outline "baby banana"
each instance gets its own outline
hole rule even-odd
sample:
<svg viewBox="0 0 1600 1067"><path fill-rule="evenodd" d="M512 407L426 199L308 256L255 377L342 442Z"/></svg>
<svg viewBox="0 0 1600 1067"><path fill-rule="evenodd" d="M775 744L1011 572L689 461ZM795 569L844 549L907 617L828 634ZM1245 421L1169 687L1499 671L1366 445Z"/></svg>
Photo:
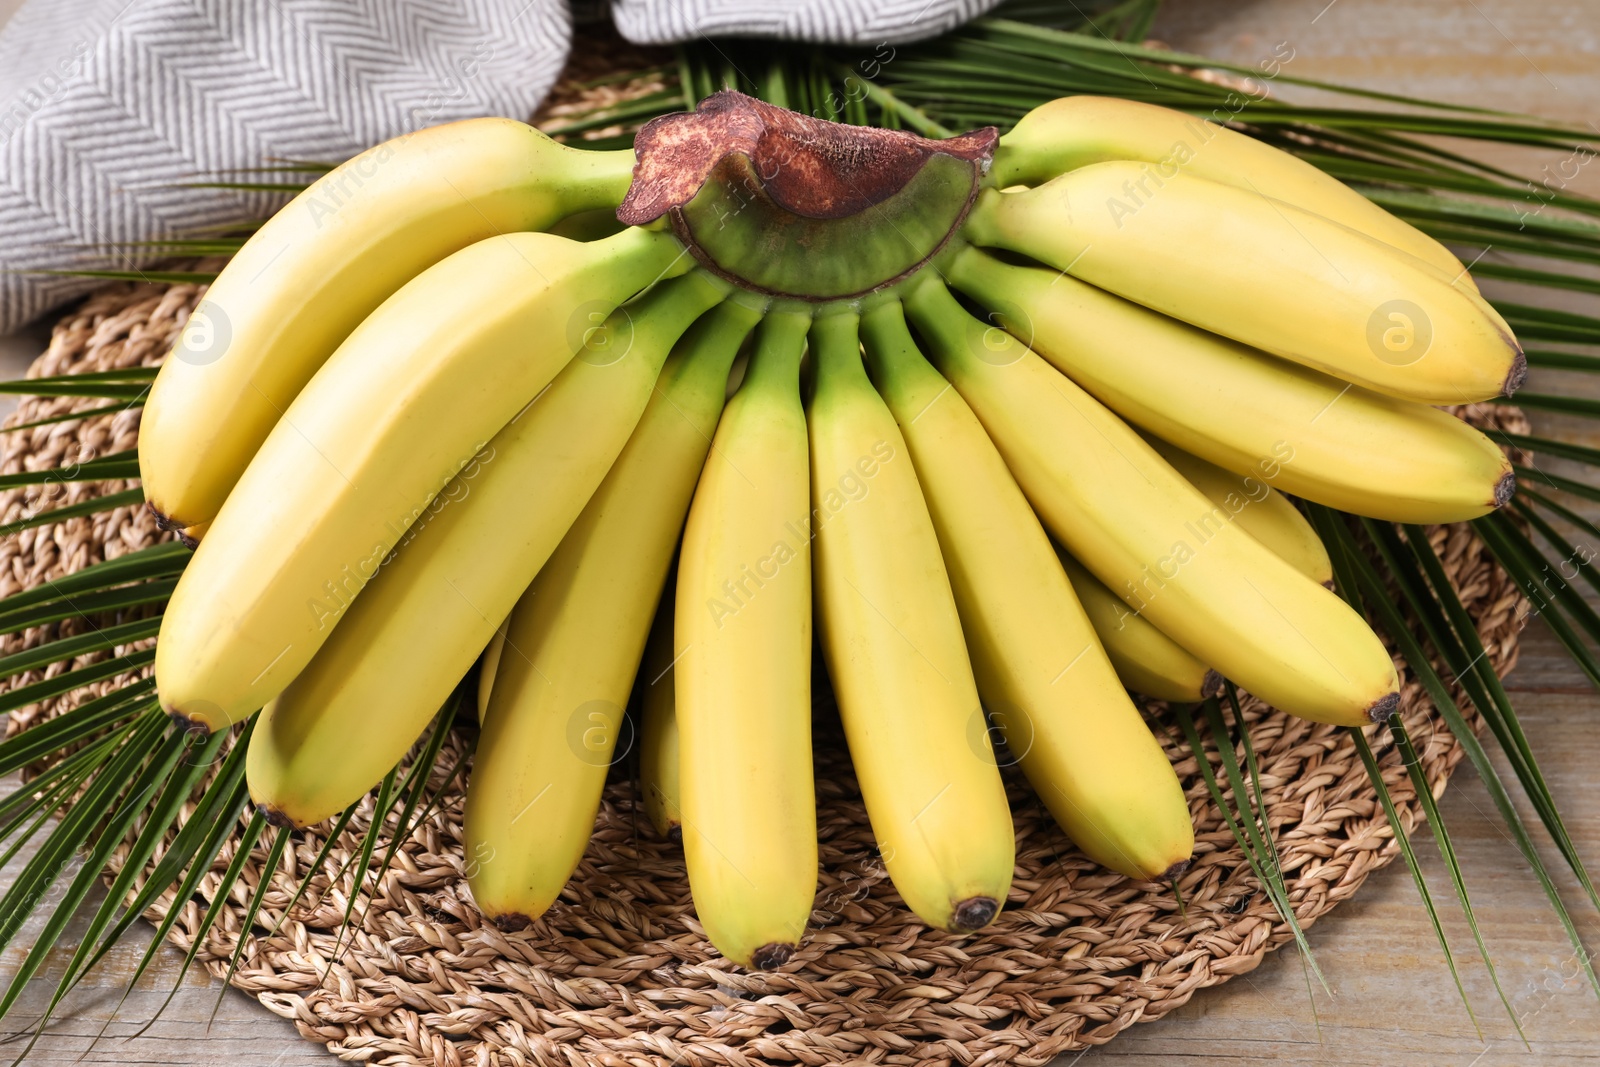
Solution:
<svg viewBox="0 0 1600 1067"><path fill-rule="evenodd" d="M1526 376L1526 360L1503 319L1475 294L1461 290L1417 258L1312 213L1258 194L1181 172L1144 195L1127 191L1148 178L1131 162L1105 162L1070 171L1035 189L1003 193L987 189L976 202L962 232L974 243L1017 252L1166 315L1374 390L1425 403L1455 404L1485 400L1515 390Z"/></svg>
<svg viewBox="0 0 1600 1067"><path fill-rule="evenodd" d="M980 694L1011 754L1063 829L1089 858L1136 879L1171 879L1187 867L1195 840L1184 792L1165 755L1129 699L1078 600L1047 537L994 446L964 401L915 349L898 302L888 302L864 314L862 325L871 375L904 436L942 551ZM989 728L977 710L968 726L969 741Z"/></svg>
<svg viewBox="0 0 1600 1067"><path fill-rule="evenodd" d="M1171 319L1055 271L1009 265L968 246L955 255L949 268L952 284L995 311L996 318L1063 373L1125 419L1195 455L1235 473L1262 480L1286 492L1336 508L1391 521L1423 523L1453 522L1476 517L1508 502L1516 484L1508 459L1486 436L1444 411L1364 389Z"/></svg>
<svg viewBox="0 0 1600 1067"><path fill-rule="evenodd" d="M1425 261L1461 286L1477 291L1465 267L1443 245L1308 162L1250 136L1184 112L1137 101L1089 95L1073 95L1035 107L999 140L992 171L995 186L1040 185L1068 171L1097 163L1122 160L1137 164L1145 188L1180 171L1288 203L1357 231Z"/></svg>
<svg viewBox="0 0 1600 1067"><path fill-rule="evenodd" d="M603 324L610 346L585 349L533 404L492 439L473 466L456 478L364 589L310 663L264 712L252 736L248 769L252 797L274 820L302 827L328 818L374 785L404 755L559 544L631 438L673 343L699 314L721 299L726 287L699 272L661 284ZM509 661L503 650L491 693L490 710L515 665L522 642L508 630Z"/></svg>
<svg viewBox="0 0 1600 1067"><path fill-rule="evenodd" d="M260 227L214 280L160 371L143 413L139 446L141 480L150 507L172 528L192 527L212 519L270 431L314 373L369 314L416 275L456 251L499 234L543 230L568 215L620 202L632 173L632 152L586 152L564 147L524 123L502 118L479 118L422 129L376 146L322 176Z"/></svg>
<svg viewBox="0 0 1600 1067"><path fill-rule="evenodd" d="M995 919L1007 897L1014 861L1014 834L1007 800L991 746L939 542L913 466L893 417L870 383L862 366L856 316L847 312L820 317L811 336L817 381L808 409L812 474L812 522L816 539L817 597L823 648L862 795L885 867L908 907L931 926L959 932L977 930Z"/></svg>
<svg viewBox="0 0 1600 1067"><path fill-rule="evenodd" d="M723 414L687 520L680 558L675 610L675 708L679 737L682 841L696 912L709 940L729 960L763 969L778 968L791 958L808 923L819 875L811 747L811 554L804 528L808 507L806 430L797 381L810 312L773 311L764 319L745 378Z"/></svg>
<svg viewBox="0 0 1600 1067"><path fill-rule="evenodd" d="M985 337L985 326L962 309L935 276L921 276L905 300L938 368L971 405L1052 534L1129 605L1198 658L1268 702L1307 719L1355 726L1390 716L1398 706L1398 678L1388 652L1359 616L1332 592L1301 574L1226 519L1127 425L1009 335Z"/></svg>
<svg viewBox="0 0 1600 1067"><path fill-rule="evenodd" d="M672 556L723 405L729 366L758 313L731 301L696 324L676 349L639 424L604 481L513 612L467 790L465 849L475 860L468 880L479 909L505 928L520 928L549 908L578 865L591 833L627 703Z"/></svg>
<svg viewBox="0 0 1600 1067"><path fill-rule="evenodd" d="M426 270L391 297L346 340L295 400L249 465L187 567L163 618L154 667L162 703L177 718L212 731L238 720L273 698L309 663L358 593L440 490L566 365L594 323L664 274L687 270L692 263L669 234L631 230L607 240L584 245L547 234L514 233L474 244Z"/></svg>

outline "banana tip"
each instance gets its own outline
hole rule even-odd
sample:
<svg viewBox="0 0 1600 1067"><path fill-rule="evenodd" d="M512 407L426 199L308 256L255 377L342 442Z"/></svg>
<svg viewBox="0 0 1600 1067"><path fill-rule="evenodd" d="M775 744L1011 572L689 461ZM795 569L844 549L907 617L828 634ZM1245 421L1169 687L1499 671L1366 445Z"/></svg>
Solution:
<svg viewBox="0 0 1600 1067"><path fill-rule="evenodd" d="M1000 911L1000 903L992 897L984 896L976 896L956 903L953 911L950 927L953 932L971 932L988 925Z"/></svg>
<svg viewBox="0 0 1600 1067"><path fill-rule="evenodd" d="M257 803L257 810L264 820L270 825L287 829L302 829L303 827L292 818L280 809L265 803Z"/></svg>
<svg viewBox="0 0 1600 1067"><path fill-rule="evenodd" d="M499 915L493 917L492 921L496 928L503 932L517 932L525 929L532 924L532 919L521 913L508 913Z"/></svg>
<svg viewBox="0 0 1600 1067"><path fill-rule="evenodd" d="M1161 873L1156 880L1170 884L1174 883L1191 867L1192 857L1174 863Z"/></svg>
<svg viewBox="0 0 1600 1067"><path fill-rule="evenodd" d="M677 844L681 844L683 835L681 824L673 823L667 829L665 835L668 841Z"/></svg>
<svg viewBox="0 0 1600 1067"><path fill-rule="evenodd" d="M1510 502L1514 495L1517 487L1517 480L1514 472L1508 470L1497 482L1495 486L1493 500L1495 508L1503 508Z"/></svg>
<svg viewBox="0 0 1600 1067"><path fill-rule="evenodd" d="M789 943L772 942L759 947L752 953L750 962L753 967L765 971L775 970L789 961L795 952L796 946Z"/></svg>
<svg viewBox="0 0 1600 1067"><path fill-rule="evenodd" d="M1202 698L1220 696L1223 691L1223 677L1215 669L1207 669L1201 683L1200 691Z"/></svg>
<svg viewBox="0 0 1600 1067"><path fill-rule="evenodd" d="M1512 395L1524 385L1528 376L1528 364L1526 356L1519 348L1516 352L1504 381L1502 390L1503 394L1508 397Z"/></svg>
<svg viewBox="0 0 1600 1067"><path fill-rule="evenodd" d="M157 507L153 501L146 501L145 506L146 512L151 515L157 527L164 532L180 532L191 524L174 519L170 517Z"/></svg>
<svg viewBox="0 0 1600 1067"><path fill-rule="evenodd" d="M215 731L213 726L201 718L191 716L178 709L163 705L163 709L178 729L186 733L200 735L207 735Z"/></svg>
<svg viewBox="0 0 1600 1067"><path fill-rule="evenodd" d="M1398 693L1392 692L1387 694L1370 704L1366 710L1368 718L1375 723L1382 723L1387 721L1398 711L1400 701Z"/></svg>

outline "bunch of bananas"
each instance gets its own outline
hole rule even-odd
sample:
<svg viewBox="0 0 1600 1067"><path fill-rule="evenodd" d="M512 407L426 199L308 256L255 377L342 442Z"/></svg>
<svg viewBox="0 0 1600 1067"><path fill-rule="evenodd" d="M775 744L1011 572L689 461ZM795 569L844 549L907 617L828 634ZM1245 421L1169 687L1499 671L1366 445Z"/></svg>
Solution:
<svg viewBox="0 0 1600 1067"><path fill-rule="evenodd" d="M564 148L519 122L487 118L428 129L368 151L323 177L257 231L212 286L160 373L144 415L140 469L151 510L197 548L164 615L154 668L163 705L189 727L215 731L263 709L247 751L251 796L278 825L314 825L355 801L400 760L476 663L481 727L465 808L472 893L483 913L508 929L532 922L556 899L584 853L639 664L645 804L661 831L680 832L696 910L708 938L731 961L769 969L788 960L806 929L818 876L811 738L813 618L873 830L895 889L922 920L952 932L985 927L1008 896L1015 842L995 749L1000 738L1065 831L1094 860L1134 878L1176 878L1192 854L1193 828L1180 783L1127 693L1197 701L1224 676L1291 714L1353 726L1390 716L1399 702L1395 663L1361 617L1332 592L1329 556L1287 494L1390 521L1465 520L1507 503L1515 482L1497 446L1435 405L1484 400L1517 387L1526 363L1509 331L1449 251L1302 161L1235 132L1149 105L1080 96L1039 107L1002 138L989 129L941 141L812 120L728 91L643 129L632 152Z"/></svg>

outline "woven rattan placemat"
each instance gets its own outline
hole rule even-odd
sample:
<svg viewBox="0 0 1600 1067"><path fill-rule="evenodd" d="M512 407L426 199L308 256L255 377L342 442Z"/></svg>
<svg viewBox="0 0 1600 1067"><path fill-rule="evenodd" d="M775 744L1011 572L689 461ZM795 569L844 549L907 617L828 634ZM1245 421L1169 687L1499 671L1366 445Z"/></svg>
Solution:
<svg viewBox="0 0 1600 1067"><path fill-rule="evenodd" d="M777 974L751 974L716 957L694 918L679 847L654 835L626 779L609 786L590 850L560 901L529 930L509 935L479 920L464 885L460 780L398 854L379 886L364 875L354 932L336 936L356 880L349 866L372 814L370 799L333 848L330 865L288 917L283 909L324 841L316 830L298 833L271 882L233 983L345 1058L383 1064L494 1064L1005 1063L1036 1065L1173 1010L1199 990L1249 971L1291 936L1259 889L1165 707L1151 706L1151 720L1186 786L1197 829L1196 862L1181 880L1182 908L1169 886L1128 880L1098 868L1075 852L1013 769L1007 770L1017 833L1017 871L1006 909L992 928L971 937L930 932L903 907L881 869L831 705L818 708L817 758L822 877L811 931L797 957ZM1341 730L1294 719L1249 701L1246 710L1262 771L1261 783L1293 906L1303 925L1327 913L1397 852L1351 739ZM201 293L200 287L114 284L95 294L60 322L32 375L91 371L158 362ZM32 529L0 543L0 596L160 539L142 510L126 508ZM1517 593L1465 526L1431 534L1501 673L1515 662L1521 605ZM139 413L132 411L5 434L0 472L55 467L134 447ZM1401 706L1436 794L1462 752L1409 677ZM126 487L123 483L61 483L0 493L0 522ZM259 848L199 958L221 975L237 942L246 896L263 878ZM1411 826L1419 806L1385 730L1369 730L1401 816ZM184 902L173 940L186 946L233 850L229 847L195 899ZM104 404L96 399L29 398L7 425ZM1525 421L1514 408L1482 406L1466 413L1475 421L1521 430ZM71 621L5 639L4 653L73 631ZM470 741L462 725L438 764L447 767ZM16 712L13 732L65 705ZM60 663L15 685L68 669Z"/></svg>

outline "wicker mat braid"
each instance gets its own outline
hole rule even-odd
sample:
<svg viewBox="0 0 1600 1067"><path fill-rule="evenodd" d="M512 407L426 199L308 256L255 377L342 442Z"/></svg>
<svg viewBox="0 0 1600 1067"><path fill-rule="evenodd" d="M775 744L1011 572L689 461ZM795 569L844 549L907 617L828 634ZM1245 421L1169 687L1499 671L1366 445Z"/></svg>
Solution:
<svg viewBox="0 0 1600 1067"><path fill-rule="evenodd" d="M1108 874L1076 853L1011 767L1006 769L1017 833L1017 872L1006 909L992 928L974 937L930 932L904 909L880 865L831 706L819 699L817 758L822 875L811 931L796 959L777 974L751 974L718 958L694 918L680 850L653 833L624 774L608 787L592 845L562 899L530 930L509 935L479 921L464 884L461 780L446 784L439 804L400 848L380 884L364 873L353 932L337 933L358 879L349 866L372 814L371 798L333 848L331 863L286 917L284 908L324 840L316 831L297 834L278 869L263 873L263 844L199 957L221 975L237 941L246 894L268 875L269 888L233 983L346 1059L409 1065L872 1063L1044 1064L1059 1053L1106 1041L1131 1024L1163 1016L1204 988L1249 971L1289 937L1237 848L1165 706L1150 707L1151 721L1183 779L1198 832L1196 862L1182 880L1183 911L1170 888ZM1253 699L1246 706L1270 819L1293 906L1304 925L1331 910L1397 851L1349 736L1266 709ZM118 285L105 288L62 321L33 374L80 372L157 362L199 295L198 287ZM127 508L31 530L1 543L5 594L160 539L143 512ZM1464 525L1431 532L1502 674L1515 662L1522 603ZM2 471L52 467L134 447L138 414L130 411L5 435ZM1412 679L1406 682L1402 715L1421 749L1427 781L1440 793L1462 753ZM1386 731L1373 730L1386 779L1408 828L1418 820L1418 804ZM173 940L186 947L233 851L228 848L194 900L183 901ZM10 425L106 402L43 397L24 401ZM33 513L44 498L33 488L0 493L0 522ZM123 484L76 484L55 488L51 503L113 492ZM1485 407L1467 413L1473 420L1521 429L1519 411ZM452 737L438 767L450 766L471 741L464 725ZM60 710L59 705L14 714L12 732ZM62 631L43 627L24 636L34 645Z"/></svg>

